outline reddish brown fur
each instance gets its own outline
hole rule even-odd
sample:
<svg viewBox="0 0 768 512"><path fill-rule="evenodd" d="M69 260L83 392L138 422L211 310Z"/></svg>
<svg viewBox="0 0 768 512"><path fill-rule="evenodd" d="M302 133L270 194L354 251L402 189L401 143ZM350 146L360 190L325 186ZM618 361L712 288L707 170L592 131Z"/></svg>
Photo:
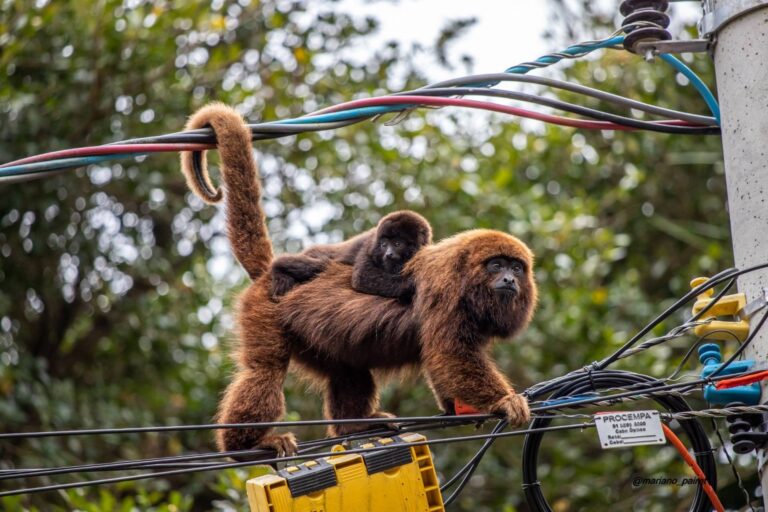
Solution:
<svg viewBox="0 0 768 512"><path fill-rule="evenodd" d="M531 319L537 299L537 291L532 272L533 256L525 244L510 235L490 230L475 230L465 232L422 249L406 266L405 273L412 275L416 283L416 297L413 306L403 305L391 299L357 293L346 285L348 271L342 265L331 266L314 280L298 288L284 297L278 307L286 328L292 335L297 349L294 356L301 364L320 374L327 365L361 369L394 369L415 363L421 366L441 406L456 398L481 410L504 413L516 424L528 419L528 411L526 401L517 395L486 353L491 337L512 337L525 327ZM525 264L526 272L518 284L521 291L514 299L500 298L489 289L490 276L485 272L485 262L497 255L517 259ZM367 410L373 410L378 401L374 390L363 400L362 387L351 387L343 393L349 396L339 402L352 404L369 403ZM334 412L333 417L353 417L343 407Z"/></svg>
<svg viewBox="0 0 768 512"><path fill-rule="evenodd" d="M211 123L220 142L229 234L236 255L256 281L240 296L237 312L239 345L237 353L238 369L220 404L218 422L225 423L276 421L284 414L283 383L291 358L325 389L325 413L332 418L387 417L378 410L378 398L371 370L393 370L412 365L421 365L441 405L456 397L482 411L501 412L515 425L529 419L527 401L515 393L486 352L493 336L511 336L527 326L536 303L532 253L523 243L510 235L490 230L469 231L421 249L406 266L404 273L415 281L416 297L412 305L403 305L396 300L357 292L350 288L353 267L333 261L315 279L290 291L278 303L269 298L270 273L265 271L273 257L259 201L258 173L241 118L221 105L204 108L193 117L195 127ZM275 435L268 429L233 429L219 431L219 448L230 450L271 447L282 453L295 451L295 442L291 434ZM483 269L487 260L498 255L521 260L527 269L518 283L521 292L513 298L496 296L489 289L490 278ZM352 425L330 429L333 435L358 430L361 426ZM188 177L190 159L182 159ZM224 134L234 134L232 141Z"/></svg>
<svg viewBox="0 0 768 512"><path fill-rule="evenodd" d="M221 103L213 103L197 111L187 122L185 129L190 130L211 126L214 130L221 162L221 172L226 193L228 234L234 254L252 280L256 280L267 270L273 259L273 251L260 201L261 189L256 162L251 145L251 133L244 120L236 111ZM217 202L221 197L221 192L217 190L213 196L206 192L194 175L194 152L181 152L181 166L189 187L203 199L209 202ZM201 175L209 189L216 190L211 183L207 169L205 151L200 157Z"/></svg>
<svg viewBox="0 0 768 512"><path fill-rule="evenodd" d="M280 255L272 264L272 283L271 294L274 299L284 295L296 285L311 280L324 270L331 259L354 266L351 284L353 289L365 293L396 298L409 298L412 292L413 284L396 270L389 271L383 267L383 254L379 249L379 243L382 237L397 238L405 245L399 250L405 264L422 246L431 243L431 225L420 215L407 209L388 214L380 220L376 227L341 243L314 246L298 254Z"/></svg>
<svg viewBox="0 0 768 512"><path fill-rule="evenodd" d="M432 242L431 226L422 216L407 210L392 213L386 216L379 222L375 231L355 257L351 285L354 290L370 294L410 301L415 290L415 285L410 277L401 272L404 265L411 260L418 250ZM389 251L394 256L390 259L386 255Z"/></svg>
<svg viewBox="0 0 768 512"><path fill-rule="evenodd" d="M216 135L226 196L228 234L235 256L255 282L239 297L236 315L236 333L239 343L235 356L238 368L220 403L218 421L223 423L272 421L284 415L285 407L282 386L272 386L275 380L283 383L290 359L290 348L277 321L276 305L268 295L271 279L267 270L273 259L273 252L260 202L261 192L258 171L251 145L251 134L242 117L230 108L222 104L214 103L202 108L191 117L185 128L192 129L211 126ZM273 448L280 453L293 453L296 449L295 439L292 434L274 435L267 430L231 429L216 432L220 449L266 447ZM193 168L193 153L186 152L181 154L181 166L190 187L205 199L206 193L197 182ZM210 185L204 152L201 158L202 174Z"/></svg>

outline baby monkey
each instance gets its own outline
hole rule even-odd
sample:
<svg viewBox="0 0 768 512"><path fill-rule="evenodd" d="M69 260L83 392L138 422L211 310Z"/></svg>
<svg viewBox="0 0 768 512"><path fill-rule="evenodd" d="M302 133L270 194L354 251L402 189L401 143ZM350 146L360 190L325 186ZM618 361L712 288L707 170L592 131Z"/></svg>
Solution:
<svg viewBox="0 0 768 512"><path fill-rule="evenodd" d="M317 245L299 254L283 255L275 259L271 267L272 276L271 295L275 298L285 294L297 284L308 281L324 270L328 262L332 260L353 266L351 287L358 292L409 301L415 289L411 279L400 274L403 267L421 247L431 243L432 234L430 225L423 217L412 211L404 210L391 213L382 218L376 227L338 244Z"/></svg>

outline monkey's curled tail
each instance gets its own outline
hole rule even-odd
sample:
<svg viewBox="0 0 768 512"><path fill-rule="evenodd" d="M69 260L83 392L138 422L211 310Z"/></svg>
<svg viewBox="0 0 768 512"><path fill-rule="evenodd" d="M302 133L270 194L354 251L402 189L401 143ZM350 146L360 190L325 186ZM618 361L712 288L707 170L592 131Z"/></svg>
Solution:
<svg viewBox="0 0 768 512"><path fill-rule="evenodd" d="M253 281L267 271L273 259L273 252L262 206L260 177L251 144L251 132L241 115L223 103L212 103L202 108L192 115L186 125L187 130L209 127L214 131L220 156L221 171L225 193L228 236L235 256ZM208 203L218 203L222 198L222 192L212 184L208 171L205 152L181 152L181 167L190 189Z"/></svg>

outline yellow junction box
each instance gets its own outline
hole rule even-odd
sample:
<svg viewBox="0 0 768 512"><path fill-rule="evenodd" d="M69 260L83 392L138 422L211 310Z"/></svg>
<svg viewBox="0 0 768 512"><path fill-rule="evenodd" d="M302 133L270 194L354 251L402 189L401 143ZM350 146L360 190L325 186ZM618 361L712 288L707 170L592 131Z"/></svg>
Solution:
<svg viewBox="0 0 768 512"><path fill-rule="evenodd" d="M429 447L425 445L411 446L407 444L427 440L423 435L411 433L378 440L360 446L372 451L364 453L346 454L341 446L333 447L339 454L288 467L273 475L267 475L248 480L246 486L251 512L441 512L445 510ZM388 448L375 451L378 446Z"/></svg>

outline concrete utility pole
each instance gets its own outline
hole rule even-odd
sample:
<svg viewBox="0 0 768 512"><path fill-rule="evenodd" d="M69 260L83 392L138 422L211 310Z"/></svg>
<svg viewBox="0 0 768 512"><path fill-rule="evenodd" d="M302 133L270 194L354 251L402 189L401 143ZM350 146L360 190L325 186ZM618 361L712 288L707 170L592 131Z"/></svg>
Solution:
<svg viewBox="0 0 768 512"><path fill-rule="evenodd" d="M744 268L768 261L768 0L703 0L704 14L699 28L702 35L714 40L714 59L720 108L729 211L735 261L737 268ZM742 276L738 280L739 291L745 293L748 302L760 297L768 284L768 269ZM746 356L755 360L758 366L768 364L768 324L747 349ZM768 503L768 474L765 451L758 456L764 502ZM768 402L768 394L763 387L762 403ZM753 317L752 328L760 317L762 312Z"/></svg>

